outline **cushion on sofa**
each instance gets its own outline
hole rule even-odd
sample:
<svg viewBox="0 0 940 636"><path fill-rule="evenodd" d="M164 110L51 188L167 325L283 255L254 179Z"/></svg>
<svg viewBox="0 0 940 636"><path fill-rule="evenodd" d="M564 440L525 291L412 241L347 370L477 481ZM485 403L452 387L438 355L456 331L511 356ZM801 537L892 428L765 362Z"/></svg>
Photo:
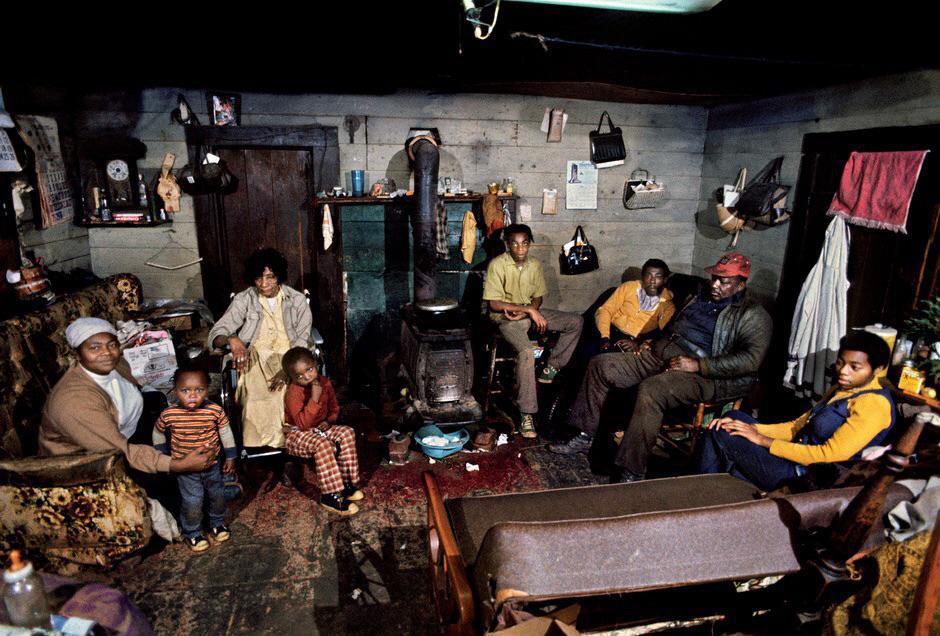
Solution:
<svg viewBox="0 0 940 636"><path fill-rule="evenodd" d="M7 550L14 545L42 552L47 558L92 565L110 565L119 558L145 545L151 538L152 528L146 494L126 473L124 458L118 450L101 453L0 461L0 547Z"/></svg>
<svg viewBox="0 0 940 636"><path fill-rule="evenodd" d="M0 381L6 389L0 397L0 458L19 458L35 454L42 407L51 388L72 362L72 352L64 337L64 330L74 319L84 316L96 316L113 322L124 319L128 312L137 308L142 299L141 284L135 276L128 274L118 274L107 278L84 290L61 297L48 307L0 322Z"/></svg>
<svg viewBox="0 0 940 636"><path fill-rule="evenodd" d="M726 474L713 474L650 480L641 482L581 487L499 495L450 499L444 502L465 564L472 567L485 534L495 525L507 522L545 522L608 518L655 511L659 512L750 501L759 497L758 489L752 485Z"/></svg>

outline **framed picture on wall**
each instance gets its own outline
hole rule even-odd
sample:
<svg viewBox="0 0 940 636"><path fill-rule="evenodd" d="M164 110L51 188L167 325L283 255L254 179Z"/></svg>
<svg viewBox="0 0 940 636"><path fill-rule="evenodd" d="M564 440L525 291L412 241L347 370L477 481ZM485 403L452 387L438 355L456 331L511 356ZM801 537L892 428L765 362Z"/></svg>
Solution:
<svg viewBox="0 0 940 636"><path fill-rule="evenodd" d="M213 126L236 126L240 125L240 114L241 96L236 94L207 92L207 106Z"/></svg>

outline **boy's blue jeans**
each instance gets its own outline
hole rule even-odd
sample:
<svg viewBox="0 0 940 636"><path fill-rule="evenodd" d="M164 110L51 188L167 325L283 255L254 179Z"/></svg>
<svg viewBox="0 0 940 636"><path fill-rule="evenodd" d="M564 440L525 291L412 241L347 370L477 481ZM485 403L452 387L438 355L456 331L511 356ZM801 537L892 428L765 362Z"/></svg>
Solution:
<svg viewBox="0 0 940 636"><path fill-rule="evenodd" d="M220 463L216 464L201 472L180 474L177 478L182 502L180 518L182 535L187 538L192 538L201 534L201 527L204 499L208 500L208 513L210 529L223 525L226 509L223 480Z"/></svg>
<svg viewBox="0 0 940 636"><path fill-rule="evenodd" d="M733 436L723 430L712 430L705 431L702 442L698 469L698 473L717 473L726 472L737 478L750 482L767 491L776 489L797 477L797 463L772 455L768 449L753 443L740 436ZM742 411L732 410L726 416L750 424L758 424L757 420Z"/></svg>

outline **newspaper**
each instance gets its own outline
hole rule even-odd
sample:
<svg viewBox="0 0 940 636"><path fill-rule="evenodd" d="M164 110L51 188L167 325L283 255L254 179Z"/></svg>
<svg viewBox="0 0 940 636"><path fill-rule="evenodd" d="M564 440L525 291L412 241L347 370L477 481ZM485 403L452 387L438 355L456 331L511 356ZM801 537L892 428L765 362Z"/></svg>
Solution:
<svg viewBox="0 0 940 636"><path fill-rule="evenodd" d="M40 204L43 228L71 221L74 214L74 203L62 154L56 121L52 118L35 116L17 116L16 121L19 127L20 135L35 155Z"/></svg>
<svg viewBox="0 0 940 636"><path fill-rule="evenodd" d="M172 378L177 368L177 361L172 340L168 338L153 343L124 349L123 354L131 368L132 374L137 381L143 386L151 386L157 388L162 388L172 384Z"/></svg>
<svg viewBox="0 0 940 636"><path fill-rule="evenodd" d="M569 160L567 164L566 177L566 209L597 209L597 202L598 172L596 166L590 161L575 161Z"/></svg>

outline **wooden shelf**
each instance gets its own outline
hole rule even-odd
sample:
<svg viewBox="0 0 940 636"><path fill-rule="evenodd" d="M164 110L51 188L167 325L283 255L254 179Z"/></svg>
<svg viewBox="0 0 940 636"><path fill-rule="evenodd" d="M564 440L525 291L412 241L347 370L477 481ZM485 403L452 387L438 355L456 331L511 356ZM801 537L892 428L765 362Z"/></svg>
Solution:
<svg viewBox="0 0 940 636"><path fill-rule="evenodd" d="M916 394L905 390L901 392L905 398L909 399L913 402L924 404L935 410L940 410L940 401L920 394Z"/></svg>
<svg viewBox="0 0 940 636"><path fill-rule="evenodd" d="M414 201L414 195L404 195L395 197L380 197L364 196L360 197L348 196L332 197L334 196L318 197L314 197L314 204L332 203L341 204L387 204L401 201L410 203ZM458 195L451 196L438 195L439 200L446 202L452 201L457 202L474 202L481 201L485 195L482 193ZM498 194L499 200L512 200L518 198L514 195Z"/></svg>
<svg viewBox="0 0 940 636"><path fill-rule="evenodd" d="M172 220L169 219L165 220L141 221L92 221L82 220L77 224L81 227L91 228L98 227L154 227L167 224L173 224Z"/></svg>

